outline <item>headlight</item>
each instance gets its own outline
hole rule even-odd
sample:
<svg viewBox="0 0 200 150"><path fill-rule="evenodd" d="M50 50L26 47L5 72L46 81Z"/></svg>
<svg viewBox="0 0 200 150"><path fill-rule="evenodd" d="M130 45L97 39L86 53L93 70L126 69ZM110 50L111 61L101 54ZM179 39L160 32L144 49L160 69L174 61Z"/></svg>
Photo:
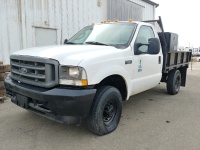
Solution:
<svg viewBox="0 0 200 150"><path fill-rule="evenodd" d="M65 66L61 66L59 70L60 75L59 73L60 80L59 78L59 83L63 85L68 85L83 86L87 86L88 84L86 72L84 69L85 68L79 67L73 67Z"/></svg>
<svg viewBox="0 0 200 150"><path fill-rule="evenodd" d="M79 74L80 72L78 67L72 67L74 68L69 68L69 75L74 78L78 78L79 76Z"/></svg>

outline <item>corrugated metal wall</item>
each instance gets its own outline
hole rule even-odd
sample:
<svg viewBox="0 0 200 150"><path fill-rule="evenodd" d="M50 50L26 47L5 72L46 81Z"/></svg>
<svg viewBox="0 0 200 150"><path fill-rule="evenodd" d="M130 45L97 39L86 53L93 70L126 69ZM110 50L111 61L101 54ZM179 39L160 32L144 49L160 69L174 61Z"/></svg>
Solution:
<svg viewBox="0 0 200 150"><path fill-rule="evenodd" d="M130 19L131 18L135 20L142 20L143 18L144 10L145 12L145 7L136 3L126 0L108 0L108 11L107 9L108 15L108 19L113 20L117 19L121 21L126 21Z"/></svg>
<svg viewBox="0 0 200 150"><path fill-rule="evenodd" d="M27 39L30 39L25 43L27 43L26 47L36 46L35 45L35 27L37 27L49 29L55 29L57 32L57 44L61 44L64 40L65 38L69 38L70 37L84 26L91 24L94 22L100 22L105 16L103 12L105 6L99 7L97 6L97 2L93 0L32 0L26 1L24 0L25 6L25 11L26 15L25 22L27 30Z"/></svg>
<svg viewBox="0 0 200 150"><path fill-rule="evenodd" d="M129 16L126 19L131 17L134 13L133 18L144 19L154 19L154 13L153 6L144 2L140 0L131 0L132 2L125 0L102 0L102 6L100 7L96 4L101 0L0 0L0 60L5 63L9 63L9 55L13 52L25 48L37 46L37 32L35 31L40 31L44 32L48 29L54 31L52 35L56 32L56 44L62 44L65 38L69 38L75 33L83 27L87 25L107 19L110 11L110 19L116 19L115 14L121 7L119 2L115 7L116 1L123 2L123 10L121 10L122 14L117 13L117 19L125 18L125 16ZM128 11L126 11L126 7L128 7ZM131 3L131 6L127 5Z"/></svg>
<svg viewBox="0 0 200 150"><path fill-rule="evenodd" d="M107 10L107 5L106 0L103 0L102 2L102 6L100 7L97 6L97 0L61 0L62 6L62 36L63 38L62 42L65 38L68 38L85 26L93 23L100 22L104 19L107 19L107 13L106 8Z"/></svg>
<svg viewBox="0 0 200 150"><path fill-rule="evenodd" d="M9 63L9 55L13 52L25 48L32 47L36 46L36 28L56 30L57 36L57 44L62 44L65 38L69 38L75 33L83 27L87 25L91 24L95 22L99 22L107 17L107 4L106 0L101 1L103 6L99 7L96 0L0 0L0 59L5 63Z"/></svg>
<svg viewBox="0 0 200 150"><path fill-rule="evenodd" d="M114 20L116 19L123 20L123 21L127 20L131 18L136 21L147 20L149 20L154 19L155 15L155 6L152 5L141 0L108 0L108 19Z"/></svg>
<svg viewBox="0 0 200 150"><path fill-rule="evenodd" d="M3 61L8 63L8 59L10 54L11 53L22 48L22 40L21 31L22 33L21 26L21 13L20 9L21 3L20 5L20 0L0 0L0 61L3 60Z"/></svg>
<svg viewBox="0 0 200 150"><path fill-rule="evenodd" d="M25 43L24 47L30 47L37 46L36 43L36 33L35 29L39 27L39 28L50 29L55 29L57 33L57 44L60 44L61 38L61 1L57 0L33 0L25 1L27 0L22 0L24 4L24 7L21 9L23 10L25 15L25 19L23 21L25 25L24 26L26 35L25 36L27 40L23 43Z"/></svg>
<svg viewBox="0 0 200 150"><path fill-rule="evenodd" d="M152 5L141 0L127 0L130 1L142 6L143 8L144 6L144 11L143 15L142 20L151 20L155 18L155 6ZM141 21L140 19L139 21Z"/></svg>

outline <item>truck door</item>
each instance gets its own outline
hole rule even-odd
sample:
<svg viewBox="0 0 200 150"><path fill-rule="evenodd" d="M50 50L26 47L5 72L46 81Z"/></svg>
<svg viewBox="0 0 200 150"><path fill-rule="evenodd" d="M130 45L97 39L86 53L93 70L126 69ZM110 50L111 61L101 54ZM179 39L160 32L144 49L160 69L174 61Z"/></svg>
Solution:
<svg viewBox="0 0 200 150"><path fill-rule="evenodd" d="M133 76L134 74L133 81L133 94L135 94L149 89L154 87L159 84L162 74L162 52L161 52L158 54L148 54L148 45L144 45L139 47L140 48L136 48L136 45L137 43L148 44L149 37L150 38L158 37L157 32L156 34L151 26L147 26L143 25L141 26L140 26L136 39L134 43L133 50L134 48L134 71Z"/></svg>

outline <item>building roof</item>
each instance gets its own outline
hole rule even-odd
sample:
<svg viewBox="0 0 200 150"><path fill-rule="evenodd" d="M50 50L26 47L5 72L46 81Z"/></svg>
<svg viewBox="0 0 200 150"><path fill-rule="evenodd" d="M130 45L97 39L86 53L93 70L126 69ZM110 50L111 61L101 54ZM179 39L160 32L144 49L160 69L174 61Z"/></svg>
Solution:
<svg viewBox="0 0 200 150"><path fill-rule="evenodd" d="M143 1L150 4L155 5L157 7L160 5L150 0L141 0Z"/></svg>

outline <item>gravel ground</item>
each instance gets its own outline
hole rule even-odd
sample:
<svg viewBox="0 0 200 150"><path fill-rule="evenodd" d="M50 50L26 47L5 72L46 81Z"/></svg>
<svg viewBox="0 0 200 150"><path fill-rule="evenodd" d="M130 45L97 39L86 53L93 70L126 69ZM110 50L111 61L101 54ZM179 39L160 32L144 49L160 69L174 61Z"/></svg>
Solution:
<svg viewBox="0 0 200 150"><path fill-rule="evenodd" d="M116 131L108 135L100 137L93 134L88 131L86 121L84 120L80 127L75 126L60 124L49 120L34 114L16 106L9 101L11 100L6 100L5 103L0 104L0 150L13 150L17 149L24 150L31 150L35 149L48 150L62 149L69 150L73 149L76 150L80 149L83 150L97 149L102 150L117 150L121 149L128 150L199 150L200 148L200 96L199 92L200 86L200 62L193 63L193 70L188 69L187 87L181 89L180 94L173 96L166 94L166 84L161 84L150 90L134 96L130 98L130 100L124 103L122 118Z"/></svg>

